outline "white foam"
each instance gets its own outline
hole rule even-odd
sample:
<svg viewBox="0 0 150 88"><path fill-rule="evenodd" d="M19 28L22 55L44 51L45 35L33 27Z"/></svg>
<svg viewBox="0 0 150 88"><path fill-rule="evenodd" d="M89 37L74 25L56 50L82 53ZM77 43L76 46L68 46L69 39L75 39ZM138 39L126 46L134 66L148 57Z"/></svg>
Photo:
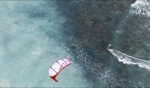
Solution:
<svg viewBox="0 0 150 88"><path fill-rule="evenodd" d="M132 65L137 65L142 68L144 68L150 71L150 61L144 60L134 57L130 56L115 49L107 49L119 60L117 61L121 62L125 64Z"/></svg>
<svg viewBox="0 0 150 88"><path fill-rule="evenodd" d="M146 0L137 0L136 2L131 5L130 13L133 14L137 15L141 15L145 16L150 17L150 1Z"/></svg>

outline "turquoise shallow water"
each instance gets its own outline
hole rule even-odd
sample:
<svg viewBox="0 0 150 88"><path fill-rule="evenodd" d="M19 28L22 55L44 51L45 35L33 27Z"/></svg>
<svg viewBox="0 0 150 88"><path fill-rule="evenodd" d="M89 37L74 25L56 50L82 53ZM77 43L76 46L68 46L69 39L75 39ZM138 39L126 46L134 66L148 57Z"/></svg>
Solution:
<svg viewBox="0 0 150 88"><path fill-rule="evenodd" d="M58 80L61 82L56 83L49 78L48 75L48 70L50 66L51 65L57 60L61 58L63 58L67 56L70 56L68 52L64 49L62 45L63 43L62 30L63 32L63 26L62 26L66 19L62 16L60 14L56 9L55 3L52 1L48 2L48 5L46 2L42 1L0 1L0 71L0 87L61 87L71 87L84 86L88 86L85 79L83 77L79 67L76 63L74 63L69 67L65 69L62 72L58 77Z"/></svg>
<svg viewBox="0 0 150 88"><path fill-rule="evenodd" d="M82 2L70 1L65 0L61 2L49 1L0 1L0 71L0 87L97 87L104 87L113 88L120 87L125 88L129 87L134 88L139 87L149 87L149 70L145 69L142 66L150 67L144 63L149 60L150 45L149 36L149 15L149 5L149 1L145 0L138 0L130 5L121 1L119 2L114 1L113 3L109 0L106 2L102 0L98 2L93 0L88 2L85 0L80 1ZM62 71L58 76L59 83L56 83L48 77L48 70L51 65L57 60L61 58L68 57L66 56L76 57L73 60L73 64ZM111 43L115 49L124 53L139 58L131 60L127 58L121 61L109 53L106 49L107 43L104 41ZM130 6L127 12L123 11L124 5ZM138 63L137 65L132 65L132 61ZM113 38L108 39L103 36L108 36ZM99 37L93 37L95 36L94 32ZM112 32L108 31L109 27ZM78 46L78 44L82 46L87 46L83 47ZM119 20L115 24L115 20ZM67 45L66 42L70 42ZM116 15L121 14L123 15Z"/></svg>

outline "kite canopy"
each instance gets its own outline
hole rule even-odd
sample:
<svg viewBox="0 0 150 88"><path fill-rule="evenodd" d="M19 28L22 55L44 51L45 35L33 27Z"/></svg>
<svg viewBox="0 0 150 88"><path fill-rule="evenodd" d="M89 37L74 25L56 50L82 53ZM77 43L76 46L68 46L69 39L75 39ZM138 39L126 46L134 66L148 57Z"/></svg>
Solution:
<svg viewBox="0 0 150 88"><path fill-rule="evenodd" d="M56 78L57 76L61 71L72 63L72 60L69 58L64 58L66 59L61 59L57 61L51 66L50 67L48 72L49 74L50 79L51 77L55 82L59 82L58 81Z"/></svg>

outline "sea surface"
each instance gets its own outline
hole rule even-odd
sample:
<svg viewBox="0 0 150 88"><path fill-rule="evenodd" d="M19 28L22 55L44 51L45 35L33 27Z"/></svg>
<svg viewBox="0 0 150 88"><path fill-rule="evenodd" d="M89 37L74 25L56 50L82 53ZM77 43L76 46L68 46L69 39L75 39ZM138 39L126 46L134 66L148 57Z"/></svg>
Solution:
<svg viewBox="0 0 150 88"><path fill-rule="evenodd" d="M150 59L150 14L150 0L130 0L126 1L124 0L120 1L116 0L71 0L44 0L32 1L28 0L20 1L9 1L0 1L0 71L0 87L61 87L68 88L72 87L107 88L141 88L150 87L150 71L150 67L149 63ZM66 57L71 57L73 61L72 65L69 66L60 73L57 78L59 82L57 83L48 77L48 70L51 65L56 61L60 59ZM122 52L123 55L127 55L128 58L125 58L121 61L118 54L111 54L106 48L108 44L112 44L113 48L118 52ZM128 57L128 55L132 56L133 58Z"/></svg>
<svg viewBox="0 0 150 88"><path fill-rule="evenodd" d="M1 68L0 75L0 87L80 87L86 87L88 84L85 79L84 79L80 70L81 70L73 61L73 63L70 67L65 69L58 77L59 82L57 83L50 79L48 75L48 70L51 65L56 61L62 58L64 58L71 55L63 48L64 46L64 41L63 43L64 38L62 33L65 28L63 25L65 23L65 19L57 10L57 6L53 1L49 1L48 3L44 1L0 1L0 70Z"/></svg>

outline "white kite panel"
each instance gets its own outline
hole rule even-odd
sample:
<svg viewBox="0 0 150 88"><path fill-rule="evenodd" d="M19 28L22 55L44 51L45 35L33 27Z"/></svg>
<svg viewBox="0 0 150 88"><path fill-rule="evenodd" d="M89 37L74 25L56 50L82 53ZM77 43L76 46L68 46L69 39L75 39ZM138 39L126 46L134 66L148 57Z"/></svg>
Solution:
<svg viewBox="0 0 150 88"><path fill-rule="evenodd" d="M49 71L49 76L53 76L57 73L55 71L50 68Z"/></svg>
<svg viewBox="0 0 150 88"><path fill-rule="evenodd" d="M62 60L58 60L58 62L62 67L64 63L64 61Z"/></svg>
<svg viewBox="0 0 150 88"><path fill-rule="evenodd" d="M65 64L69 64L70 62L69 63L68 59L63 59Z"/></svg>
<svg viewBox="0 0 150 88"><path fill-rule="evenodd" d="M56 61L52 66L53 69L58 73L60 70L61 67Z"/></svg>
<svg viewBox="0 0 150 88"><path fill-rule="evenodd" d="M66 67L72 63L71 59L61 59L57 61L50 67L50 68L48 72L50 77L55 81L57 82L57 80L55 79L59 72Z"/></svg>

